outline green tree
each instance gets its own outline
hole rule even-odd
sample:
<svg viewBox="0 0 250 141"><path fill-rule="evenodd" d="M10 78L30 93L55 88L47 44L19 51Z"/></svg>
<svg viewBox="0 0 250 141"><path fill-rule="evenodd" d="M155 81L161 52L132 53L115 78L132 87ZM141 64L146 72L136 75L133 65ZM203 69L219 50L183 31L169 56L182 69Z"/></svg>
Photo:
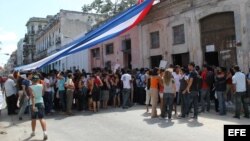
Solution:
<svg viewBox="0 0 250 141"><path fill-rule="evenodd" d="M133 5L137 3L137 0L95 0L90 4L84 4L82 7L82 11L85 13L91 13L100 14L104 17L102 19L98 18L96 19L97 23L93 26L92 26L91 30L93 30L101 25L106 21L116 15L125 10Z"/></svg>
<svg viewBox="0 0 250 141"><path fill-rule="evenodd" d="M127 9L137 3L137 0L122 0L118 2L117 5L117 10L116 8L117 12L118 13L119 13Z"/></svg>
<svg viewBox="0 0 250 141"><path fill-rule="evenodd" d="M133 5L137 3L137 0L117 0L113 1L109 0L95 0L90 4L84 4L82 7L82 11L85 13L91 13L102 14L107 16L107 18L111 17L125 10Z"/></svg>

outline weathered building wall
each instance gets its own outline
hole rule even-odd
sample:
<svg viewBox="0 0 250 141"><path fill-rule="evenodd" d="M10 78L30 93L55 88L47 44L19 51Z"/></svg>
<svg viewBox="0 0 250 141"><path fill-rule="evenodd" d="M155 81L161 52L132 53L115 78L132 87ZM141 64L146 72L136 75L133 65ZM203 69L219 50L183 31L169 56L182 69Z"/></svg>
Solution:
<svg viewBox="0 0 250 141"><path fill-rule="evenodd" d="M217 13L232 12L234 13L235 31L235 42L237 42L236 53L237 64L245 71L246 71L250 64L249 62L250 54L249 46L250 44L250 32L249 34L250 26L250 11L249 5L250 1L246 0L166 0L155 5L148 15L139 26L139 31L141 38L140 42L141 42L142 57L143 67L150 67L150 57L157 55L162 55L162 58L166 60L170 63L173 63L173 55L176 54L189 53L189 60L194 61L197 65L201 65L205 62L204 57L204 47L202 47L200 21L201 20L209 16ZM184 34L185 42L180 44L173 44L173 27L184 24ZM150 33L155 31L159 31L160 39L160 48L152 49L150 47ZM219 59L222 58L219 51Z"/></svg>
<svg viewBox="0 0 250 141"><path fill-rule="evenodd" d="M135 27L134 28L127 32L117 37L110 40L104 42L95 46L90 49L89 50L89 62L90 60L89 68L95 68L99 67L102 68L107 67L106 63L110 61L111 65L111 69L114 69L114 67L116 64L120 65L121 68L128 68L128 63L130 64L132 68L138 68L142 67L141 52L139 46L139 36L138 29L139 28ZM125 51L122 48L122 42L126 39L131 41L131 50L129 51L131 55L131 61L128 62ZM106 46L106 45L110 44L113 44L113 50L114 50L112 54L106 54L106 50L105 52ZM99 54L98 57L93 57L92 51L98 48L100 52L100 56Z"/></svg>
<svg viewBox="0 0 250 141"><path fill-rule="evenodd" d="M96 14L91 14L74 11L60 10L60 12L51 18L48 25L44 27L42 31L40 31L38 36L36 39L36 52L37 60L39 60L55 53L65 47L65 45L78 39L86 34L96 22L98 20L103 17ZM71 70L82 69L89 70L88 51L84 50L77 53L70 55L47 66L43 68L44 71L48 71L53 69L62 70Z"/></svg>

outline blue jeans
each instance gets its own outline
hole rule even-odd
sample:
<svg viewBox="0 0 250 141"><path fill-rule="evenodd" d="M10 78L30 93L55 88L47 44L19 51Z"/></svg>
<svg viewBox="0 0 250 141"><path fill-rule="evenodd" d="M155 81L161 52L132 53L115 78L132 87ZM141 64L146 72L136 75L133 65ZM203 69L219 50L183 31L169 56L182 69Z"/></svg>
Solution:
<svg viewBox="0 0 250 141"><path fill-rule="evenodd" d="M62 107L62 111L64 111L65 113L66 109L66 91L64 90L59 90L59 93L60 103Z"/></svg>
<svg viewBox="0 0 250 141"><path fill-rule="evenodd" d="M197 117L198 115L198 102L199 96L198 95L198 91L192 91L187 95L190 95L189 108L188 106L189 110L193 103L194 107L194 117Z"/></svg>
<svg viewBox="0 0 250 141"><path fill-rule="evenodd" d="M130 106L129 105L129 98L131 91L131 89L127 89L125 87L123 90L123 105L122 103L123 108Z"/></svg>
<svg viewBox="0 0 250 141"><path fill-rule="evenodd" d="M173 106L174 101L175 97L173 93L164 93L163 98L163 104L164 102L163 106L163 110L162 110L163 112L161 114L162 117L165 117L165 112L167 112L168 116L168 117L170 120L172 116Z"/></svg>
<svg viewBox="0 0 250 141"><path fill-rule="evenodd" d="M236 100L235 107L236 105L235 112L235 116L240 117L241 107L241 103L242 103L244 111L245 116L248 117L249 117L249 111L248 106L246 100L246 92L236 92L235 99Z"/></svg>
<svg viewBox="0 0 250 141"><path fill-rule="evenodd" d="M82 90L82 95L83 93L82 98L82 102L83 100L82 105L84 110L87 110L88 108L88 99L87 95L88 91L87 87L84 87Z"/></svg>
<svg viewBox="0 0 250 141"><path fill-rule="evenodd" d="M189 105L190 98L190 94L187 93L183 94L180 92L179 92L181 100L181 116L185 117L186 116L188 115Z"/></svg>
<svg viewBox="0 0 250 141"><path fill-rule="evenodd" d="M224 91L216 91L217 97L218 97L219 105L219 109L220 115L225 115L226 113L226 106L225 102Z"/></svg>
<svg viewBox="0 0 250 141"><path fill-rule="evenodd" d="M22 117L28 105L28 103L29 99L25 96L23 100L23 102L21 106L20 107L19 114L18 112L18 117Z"/></svg>
<svg viewBox="0 0 250 141"><path fill-rule="evenodd" d="M202 89L201 92L201 107L202 107L201 111L205 111L205 105L207 104L207 109L206 110L209 111L210 109L210 90L208 89Z"/></svg>
<svg viewBox="0 0 250 141"><path fill-rule="evenodd" d="M46 114L51 112L53 104L52 99L52 92L45 92L44 96L44 100L45 110Z"/></svg>

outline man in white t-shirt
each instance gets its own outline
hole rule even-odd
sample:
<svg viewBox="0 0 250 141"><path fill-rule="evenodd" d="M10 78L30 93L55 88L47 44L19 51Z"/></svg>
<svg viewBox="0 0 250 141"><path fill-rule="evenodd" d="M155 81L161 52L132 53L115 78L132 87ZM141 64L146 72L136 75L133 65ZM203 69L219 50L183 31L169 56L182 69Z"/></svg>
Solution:
<svg viewBox="0 0 250 141"><path fill-rule="evenodd" d="M245 74L241 72L239 66L234 66L235 73L233 77L232 78L233 83L232 81L233 85L234 83L234 91L236 92L235 95L235 114L234 118L236 118L240 119L241 106L241 102L242 103L245 115L244 117L247 118L249 118L249 114L248 105L246 101L246 78Z"/></svg>
<svg viewBox="0 0 250 141"><path fill-rule="evenodd" d="M52 95L51 82L50 84L49 76L46 74L44 74L44 88L45 86L44 100L45 110L46 114L51 114L52 106L53 106Z"/></svg>
<svg viewBox="0 0 250 141"><path fill-rule="evenodd" d="M180 103L180 94L179 96L180 83L181 75L179 74L180 68L180 66L178 65L176 65L173 72L172 71L172 75L175 81L176 89L176 97L175 101L176 99L176 104L179 105Z"/></svg>
<svg viewBox="0 0 250 141"><path fill-rule="evenodd" d="M18 113L15 112L16 108L16 101L17 103L16 95L17 91L16 93L16 83L14 82L14 78L12 74L11 73L8 77L8 78L4 84L5 91L6 95L7 105L8 115L13 115Z"/></svg>
<svg viewBox="0 0 250 141"><path fill-rule="evenodd" d="M121 80L123 83L123 102L122 106L124 109L128 108L129 104L128 100L131 92L131 88L132 78L130 74L129 75L128 71L121 76Z"/></svg>

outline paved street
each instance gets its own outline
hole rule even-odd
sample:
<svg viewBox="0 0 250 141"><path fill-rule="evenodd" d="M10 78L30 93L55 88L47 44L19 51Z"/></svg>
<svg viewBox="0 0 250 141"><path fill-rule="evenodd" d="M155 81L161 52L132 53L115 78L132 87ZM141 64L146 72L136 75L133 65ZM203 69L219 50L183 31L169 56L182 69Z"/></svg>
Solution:
<svg viewBox="0 0 250 141"><path fill-rule="evenodd" d="M73 116L55 115L46 117L48 125L48 133L50 141L101 141L99 140L108 141L162 141L166 140L175 141L180 141L185 139L185 141L223 141L223 124L250 124L250 120L242 118L240 120L232 118L233 114L229 114L226 116L219 116L214 113L205 113L200 115L198 121L195 121L191 119L182 119L182 120L174 118L173 122L168 122L167 120L155 119L151 119L149 114L145 113L144 106L135 106L127 110L119 109L114 109L104 110L96 114L92 114L91 112L83 112L77 113ZM18 121L17 116L6 116L6 111L4 111L0 117L0 132L4 132L8 134L0 134L1 141L23 141L28 140L33 141L37 141L41 140L43 136L40 124L37 124L37 129L36 136L30 139L30 133L31 133L29 117L27 115L23 121Z"/></svg>

